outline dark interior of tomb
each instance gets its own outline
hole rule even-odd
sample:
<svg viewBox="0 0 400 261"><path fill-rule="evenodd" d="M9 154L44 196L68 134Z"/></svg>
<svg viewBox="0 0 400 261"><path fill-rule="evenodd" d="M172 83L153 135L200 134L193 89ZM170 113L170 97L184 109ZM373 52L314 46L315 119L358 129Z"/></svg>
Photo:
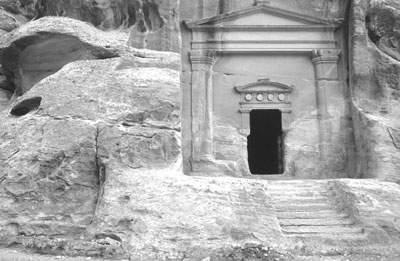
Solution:
<svg viewBox="0 0 400 261"><path fill-rule="evenodd" d="M281 174L283 173L282 128L282 118L280 110L252 110L250 114L250 134L248 137L248 161L251 174Z"/></svg>

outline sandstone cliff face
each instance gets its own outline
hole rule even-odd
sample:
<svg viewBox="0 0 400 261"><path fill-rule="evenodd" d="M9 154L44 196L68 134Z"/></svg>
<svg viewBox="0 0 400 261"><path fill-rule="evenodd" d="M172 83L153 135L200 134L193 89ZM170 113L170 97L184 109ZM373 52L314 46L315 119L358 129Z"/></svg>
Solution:
<svg viewBox="0 0 400 261"><path fill-rule="evenodd" d="M400 127L398 123L400 116L398 109L399 104L400 54L398 24L400 10L397 1L355 1L352 6L350 47L352 59L350 71L353 103L353 117L355 129L356 142L358 150L358 171L362 177L378 178L390 181L399 182L399 171L400 167L399 154Z"/></svg>
<svg viewBox="0 0 400 261"><path fill-rule="evenodd" d="M252 41L243 38L237 41L229 39L229 31L203 29L208 33L201 36L197 31L192 35L190 29L182 25L182 61L183 129L192 131L183 132L183 149L185 173L190 173L193 169L190 156L193 150L192 145L194 139L201 135L191 128L196 120L192 120L191 106L197 98L192 95L193 85L192 65L189 56L189 51L204 48L214 48L218 50L215 56L211 71L213 99L213 146L215 161L216 169L221 169L225 175L238 176L251 176L248 165L247 142L248 133L240 133L239 98L234 97L234 87L264 79L296 86L290 100L299 102L290 114L291 121L284 132L283 164L285 169L284 176L290 178L329 178L358 177L354 170L354 143L351 114L349 108L350 96L347 80L347 54L346 23L335 31L336 48L343 51L338 62L339 77L336 82L330 81L326 91L326 96L329 101L328 118L323 124L319 124L318 107L314 92L316 80L311 54L291 54L286 57L281 57L271 49L272 54L261 51L255 54L246 53L248 46L240 46L239 42ZM259 22L244 15L233 22L234 17L228 17L230 12L253 7L257 1L186 1L181 3L181 19L192 21L193 19L214 16L220 13L225 14L227 24L240 23L240 19L248 19L246 25ZM266 1L270 7L332 20L345 20L348 1ZM280 47L277 43L276 48L286 48L284 39ZM321 125L328 126L325 132L319 130ZM329 138L322 142L318 137L324 135ZM272 34L265 42L276 38ZM225 21L218 20L222 28ZM299 32L299 42L304 36ZM323 150L327 151L325 156L321 156ZM233 50L233 41L238 50ZM258 51L257 47L251 46Z"/></svg>

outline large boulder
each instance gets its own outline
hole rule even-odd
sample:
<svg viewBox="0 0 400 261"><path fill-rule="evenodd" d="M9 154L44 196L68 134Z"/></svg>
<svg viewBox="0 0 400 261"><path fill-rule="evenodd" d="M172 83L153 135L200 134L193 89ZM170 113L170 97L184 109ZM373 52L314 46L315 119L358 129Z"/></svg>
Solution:
<svg viewBox="0 0 400 261"><path fill-rule="evenodd" d="M125 166L138 172L154 169L167 168L180 157L179 135L180 131L179 70L179 56L168 53L143 53L135 59L129 57L89 61L81 61L70 63L54 74L42 80L27 92L16 100L1 115L0 131L1 215L0 236L6 241L11 239L18 243L24 242L20 237L47 235L70 236L78 239L93 222L99 200L102 195L103 186L107 179L104 172L107 163Z"/></svg>

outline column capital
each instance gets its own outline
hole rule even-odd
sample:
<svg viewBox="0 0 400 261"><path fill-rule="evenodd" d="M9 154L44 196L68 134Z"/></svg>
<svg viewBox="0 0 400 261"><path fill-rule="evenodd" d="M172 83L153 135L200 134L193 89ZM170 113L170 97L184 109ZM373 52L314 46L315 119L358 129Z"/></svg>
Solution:
<svg viewBox="0 0 400 261"><path fill-rule="evenodd" d="M193 50L189 52L190 56L190 60L192 64L213 64L215 58L216 52L215 50L207 49L203 49L201 50Z"/></svg>
<svg viewBox="0 0 400 261"><path fill-rule="evenodd" d="M190 56L190 60L192 65L192 71L210 71L214 63L216 52L215 50L203 49L205 50L193 50L189 52Z"/></svg>
<svg viewBox="0 0 400 261"><path fill-rule="evenodd" d="M316 75L316 80L338 80L338 68L337 64L341 50L339 49L318 49L312 51L312 61L314 64Z"/></svg>
<svg viewBox="0 0 400 261"><path fill-rule="evenodd" d="M312 61L317 64L318 63L322 63L337 62L338 59L340 54L341 54L341 50L339 49L316 49L312 51Z"/></svg>

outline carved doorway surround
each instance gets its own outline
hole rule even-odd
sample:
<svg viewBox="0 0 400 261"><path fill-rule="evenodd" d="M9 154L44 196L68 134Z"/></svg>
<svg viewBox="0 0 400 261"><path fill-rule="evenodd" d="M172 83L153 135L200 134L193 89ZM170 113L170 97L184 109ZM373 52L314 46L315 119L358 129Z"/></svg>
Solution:
<svg viewBox="0 0 400 261"><path fill-rule="evenodd" d="M241 86L236 86L235 89L241 96L240 100L241 126L240 132L245 135L250 135L250 112L253 110L266 110L277 109L281 111L282 115L282 123L283 131L288 130L290 123L290 113L292 112L292 108L290 98L290 93L294 90L294 85L291 86L276 82L271 82L270 79L260 79L256 82Z"/></svg>

